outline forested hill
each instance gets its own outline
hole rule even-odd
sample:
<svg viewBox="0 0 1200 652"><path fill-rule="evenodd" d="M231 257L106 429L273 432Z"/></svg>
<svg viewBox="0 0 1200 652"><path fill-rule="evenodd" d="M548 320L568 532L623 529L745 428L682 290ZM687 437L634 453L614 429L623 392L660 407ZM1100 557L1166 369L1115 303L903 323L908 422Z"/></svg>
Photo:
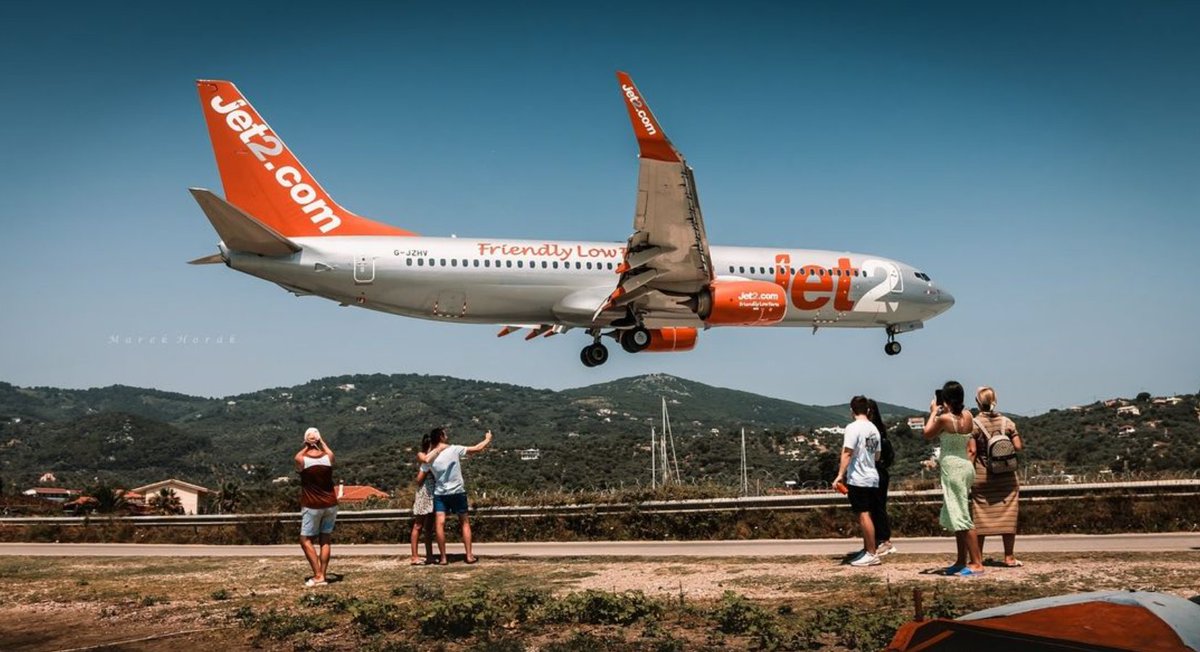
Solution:
<svg viewBox="0 0 1200 652"><path fill-rule="evenodd" d="M131 486L172 476L210 486L219 481L260 482L291 474L290 461L307 426L318 426L339 455L339 477L349 483L367 483L387 489L412 480L412 449L432 425L450 425L453 441L472 443L489 427L497 434L493 451L471 462L474 485L518 490L625 486L649 481L649 427L660 427L663 398L670 412L676 452L684 478L734 483L740 460L740 430L745 427L751 477L767 486L823 478L830 473L841 438L836 433L812 431L849 421L848 406L811 406L654 373L561 392L438 376L374 374L324 378L299 385L216 399L124 386L91 389L23 388L0 382L0 476L5 488L32 486L43 472L53 472L62 484L85 487L97 478ZM1018 420L1030 448L1024 458L1045 473L1077 469L1154 470L1200 468L1196 396L1184 396L1175 404L1154 404L1148 397L1127 402L1140 407L1141 416L1116 415L1117 407L1100 404ZM894 430L899 474L918 473L932 448L902 425ZM885 403L882 410L895 424L919 412ZM521 449L539 449L537 460L521 460Z"/></svg>

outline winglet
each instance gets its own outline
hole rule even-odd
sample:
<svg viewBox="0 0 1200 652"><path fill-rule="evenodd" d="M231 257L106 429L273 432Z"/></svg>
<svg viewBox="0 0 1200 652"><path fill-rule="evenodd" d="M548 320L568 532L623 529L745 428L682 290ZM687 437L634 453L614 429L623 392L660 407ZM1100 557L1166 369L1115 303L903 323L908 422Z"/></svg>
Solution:
<svg viewBox="0 0 1200 652"><path fill-rule="evenodd" d="M640 157L669 162L680 162L683 158L672 145L645 100L627 73L618 70L617 78L621 88L629 116L639 145Z"/></svg>

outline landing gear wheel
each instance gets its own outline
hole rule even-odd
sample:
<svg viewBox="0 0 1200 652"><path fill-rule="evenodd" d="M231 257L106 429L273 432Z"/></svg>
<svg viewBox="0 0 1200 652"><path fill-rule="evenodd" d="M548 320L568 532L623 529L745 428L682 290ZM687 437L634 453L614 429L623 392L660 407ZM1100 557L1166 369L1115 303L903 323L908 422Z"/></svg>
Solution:
<svg viewBox="0 0 1200 652"><path fill-rule="evenodd" d="M651 342L651 335L649 331L641 326L633 329L622 331L619 338L620 345L626 352L633 353L638 353L648 348Z"/></svg>
<svg viewBox="0 0 1200 652"><path fill-rule="evenodd" d="M886 343L884 349L886 354L890 356L898 355L901 351L901 346L899 342L891 341Z"/></svg>
<svg viewBox="0 0 1200 652"><path fill-rule="evenodd" d="M583 348L581 352L581 360L585 366L590 367L600 366L606 362L608 358L608 349L602 344L597 342Z"/></svg>

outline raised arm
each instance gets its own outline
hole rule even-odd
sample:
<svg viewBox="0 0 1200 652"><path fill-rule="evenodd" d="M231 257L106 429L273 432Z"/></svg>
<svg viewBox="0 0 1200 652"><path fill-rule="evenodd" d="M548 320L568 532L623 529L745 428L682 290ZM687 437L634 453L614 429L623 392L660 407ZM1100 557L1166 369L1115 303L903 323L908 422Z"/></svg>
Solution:
<svg viewBox="0 0 1200 652"><path fill-rule="evenodd" d="M471 454L481 452L489 446L493 438L493 434L490 429L485 434L483 440L475 445L466 448L466 453Z"/></svg>
<svg viewBox="0 0 1200 652"><path fill-rule="evenodd" d="M926 440L931 440L941 433L943 428L940 418L940 408L935 399L930 403L930 413L926 421L923 431L923 435Z"/></svg>
<svg viewBox="0 0 1200 652"><path fill-rule="evenodd" d="M334 453L322 437L321 439L318 440L318 444L322 451L329 457L331 467L334 463Z"/></svg>
<svg viewBox="0 0 1200 652"><path fill-rule="evenodd" d="M299 452L294 456L295 466L298 472L303 470L303 460L305 456L305 453L309 446L305 445L305 446L301 448Z"/></svg>

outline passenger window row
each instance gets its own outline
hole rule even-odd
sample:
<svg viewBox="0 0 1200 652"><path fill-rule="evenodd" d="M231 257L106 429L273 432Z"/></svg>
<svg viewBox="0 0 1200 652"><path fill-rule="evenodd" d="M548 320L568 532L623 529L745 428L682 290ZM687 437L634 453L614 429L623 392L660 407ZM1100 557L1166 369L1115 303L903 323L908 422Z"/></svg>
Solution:
<svg viewBox="0 0 1200 652"><path fill-rule="evenodd" d="M406 258L405 262L406 266L429 267L449 267L500 268L539 269L614 270L615 266L614 262L586 262L574 261L573 265L568 261L547 261L500 259Z"/></svg>
<svg viewBox="0 0 1200 652"><path fill-rule="evenodd" d="M797 270L793 267L783 267L739 266L729 265L729 273L771 275L787 273L795 277ZM814 268L810 266L807 270L807 276L845 276L866 277L870 275L864 270L852 269L843 274L843 270L839 268ZM800 271L806 271L803 267Z"/></svg>

